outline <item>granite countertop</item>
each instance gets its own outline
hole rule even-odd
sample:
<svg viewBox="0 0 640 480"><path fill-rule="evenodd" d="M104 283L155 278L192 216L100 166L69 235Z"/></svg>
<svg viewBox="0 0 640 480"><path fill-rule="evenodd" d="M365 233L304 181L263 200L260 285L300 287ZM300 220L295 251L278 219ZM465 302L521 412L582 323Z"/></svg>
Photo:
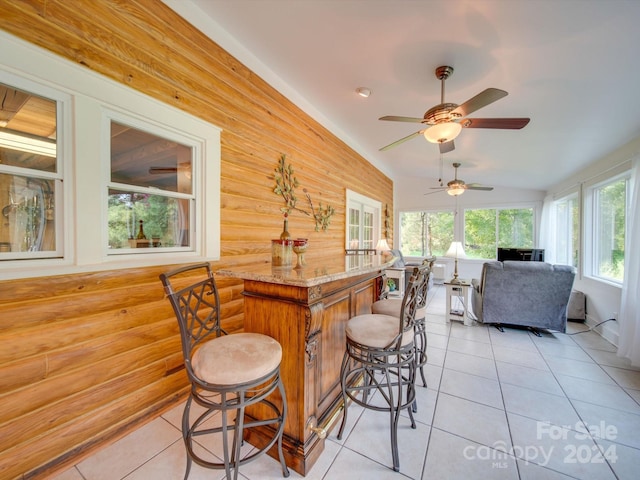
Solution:
<svg viewBox="0 0 640 480"><path fill-rule="evenodd" d="M324 259L310 259L303 268L283 267L273 267L270 262L253 266L249 266L221 269L215 272L218 275L268 283L308 287L381 270L389 267L395 262L396 258L390 255L348 255L343 257Z"/></svg>

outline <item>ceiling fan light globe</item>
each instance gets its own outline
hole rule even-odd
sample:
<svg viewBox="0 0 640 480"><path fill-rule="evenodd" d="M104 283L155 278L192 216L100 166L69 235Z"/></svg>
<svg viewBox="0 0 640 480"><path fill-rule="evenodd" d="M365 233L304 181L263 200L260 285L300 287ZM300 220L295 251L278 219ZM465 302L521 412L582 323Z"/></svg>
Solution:
<svg viewBox="0 0 640 480"><path fill-rule="evenodd" d="M453 122L444 122L432 126L424 131L424 136L426 140L432 143L445 143L454 140L458 136L462 129L462 127L459 123Z"/></svg>
<svg viewBox="0 0 640 480"><path fill-rule="evenodd" d="M447 189L447 193L451 196L458 196L464 193L465 189L461 187L451 187Z"/></svg>

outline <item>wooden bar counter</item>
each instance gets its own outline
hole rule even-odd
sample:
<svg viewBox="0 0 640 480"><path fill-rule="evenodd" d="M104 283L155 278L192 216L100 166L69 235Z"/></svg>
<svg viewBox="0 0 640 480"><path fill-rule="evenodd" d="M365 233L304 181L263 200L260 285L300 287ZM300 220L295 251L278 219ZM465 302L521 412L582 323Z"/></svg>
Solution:
<svg viewBox="0 0 640 480"><path fill-rule="evenodd" d="M394 257L373 255L350 255L334 259L310 261L303 269L273 267L269 264L216 271L217 275L244 279L244 331L267 334L279 341L283 349L281 372L287 396L288 410L284 432L284 449L287 465L301 475L306 475L324 448L324 436L341 413L342 403L339 375L346 342L345 335L346 322L355 315L370 312L370 306L377 298L377 281L382 271L393 263ZM248 438L249 442L255 445L263 442L262 438ZM260 417L260 413L251 414Z"/></svg>

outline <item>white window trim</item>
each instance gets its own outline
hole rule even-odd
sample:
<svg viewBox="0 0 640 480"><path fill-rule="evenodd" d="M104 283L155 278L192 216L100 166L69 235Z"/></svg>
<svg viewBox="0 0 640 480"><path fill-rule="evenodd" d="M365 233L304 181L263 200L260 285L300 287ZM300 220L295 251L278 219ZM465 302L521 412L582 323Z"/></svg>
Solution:
<svg viewBox="0 0 640 480"><path fill-rule="evenodd" d="M38 171L38 176L52 180L62 180L60 188L55 188L54 204L58 206L56 210L56 220L55 243L56 247L54 251L34 252L22 255L20 259L4 261L0 264L9 267L13 265L20 265L24 268L25 260L38 259L42 262L54 260L60 261L69 245L71 240L67 234L65 219L68 213L64 207L65 192L68 188L70 176L72 172L67 161L64 161L70 151L70 142L57 139L56 146L56 167L55 172ZM64 128L72 130L71 114L72 108L72 97L59 90L3 69L0 63L0 83L15 86L23 90L56 102L56 120L57 132ZM3 166L4 173L29 176L33 175L33 170L14 166Z"/></svg>
<svg viewBox="0 0 640 480"><path fill-rule="evenodd" d="M161 102L0 30L0 71L54 90L71 99L62 103L62 111L59 115L59 132L64 132L58 143L62 162L64 182L62 195L64 228L63 257L59 258L7 261L0 264L0 280L62 274L220 259L220 129L194 116ZM108 150L100 126L106 111L120 112L149 124L159 125L164 130L173 130L192 139L202 153L202 162L200 180L197 186L202 204L196 206L196 251L106 256L104 230L106 226L106 188L107 180L104 155ZM21 83L9 82L20 89ZM171 125L180 125L179 130ZM97 194L101 189L105 194Z"/></svg>
<svg viewBox="0 0 640 480"><path fill-rule="evenodd" d="M354 208L357 206L361 213L364 213L366 207L374 210L374 215L373 236L374 242L373 249L381 237L382 213L382 203L369 197L350 190L346 188L346 210L345 235L345 249L349 249L348 241L349 235L348 213L350 208ZM363 217L361 215L361 223Z"/></svg>
<svg viewBox="0 0 640 480"><path fill-rule="evenodd" d="M578 238L574 239L574 243L578 249L577 265L574 266L579 273L581 268L583 253L582 244L583 219L582 212L582 197L580 188L576 187L562 194L564 195L553 200L553 224L552 228L553 244L553 248L557 250L557 237L558 227L557 210L559 202L567 202L572 199L576 202L578 210ZM566 234L571 229L571 225L563 224L563 231L564 229ZM571 252L564 252L569 254L570 258L572 258Z"/></svg>
<svg viewBox="0 0 640 480"><path fill-rule="evenodd" d="M584 276L593 280L617 287L622 288L623 282L606 277L600 276L595 273L596 237L596 220L595 191L605 185L624 179L628 181L631 177L631 171L623 166L621 166L609 172L609 176L601 176L586 184L584 188L584 231L591 233L583 235L584 267ZM628 235L628 214L625 223L625 236ZM629 198L626 199L627 215L629 210ZM629 191L626 196L629 197Z"/></svg>

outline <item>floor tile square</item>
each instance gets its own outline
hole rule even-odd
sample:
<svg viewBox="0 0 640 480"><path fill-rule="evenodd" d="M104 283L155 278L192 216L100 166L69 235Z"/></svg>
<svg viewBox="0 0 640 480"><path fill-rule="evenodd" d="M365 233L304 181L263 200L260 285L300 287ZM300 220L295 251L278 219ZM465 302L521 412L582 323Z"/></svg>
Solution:
<svg viewBox="0 0 640 480"><path fill-rule="evenodd" d="M502 389L506 411L511 413L515 413L538 421L547 422L560 426L581 424L580 419L570 401L564 395L560 396L513 385L503 384Z"/></svg>
<svg viewBox="0 0 640 480"><path fill-rule="evenodd" d="M498 380L495 361L491 359L480 357L459 352L449 351L447 353L444 366L449 369L455 370L483 377L494 380Z"/></svg>
<svg viewBox="0 0 640 480"><path fill-rule="evenodd" d="M441 392L438 397L433 425L436 428L487 446L495 448L505 444L510 449L511 441L506 416L504 410L492 407L468 400L449 395Z"/></svg>
<svg viewBox="0 0 640 480"><path fill-rule="evenodd" d="M604 384L580 378L562 375L557 375L558 380L568 397L573 400L578 400L603 406L610 407L615 409L628 411L636 414L640 414L640 405L622 388L616 385Z"/></svg>
<svg viewBox="0 0 640 480"><path fill-rule="evenodd" d="M443 371L440 392L444 393L501 409L504 407L499 382L491 379L458 371L445 368Z"/></svg>
<svg viewBox="0 0 640 480"><path fill-rule="evenodd" d="M109 480L123 478L127 475L165 449L182 438L180 431L162 418L158 417L135 431L131 434L119 440L78 464L77 468L86 480Z"/></svg>
<svg viewBox="0 0 640 480"><path fill-rule="evenodd" d="M464 480L476 479L517 480L518 474L515 459L503 450L494 449L433 427L430 439L424 471L422 479L431 479Z"/></svg>
<svg viewBox="0 0 640 480"><path fill-rule="evenodd" d="M569 429L561 428L514 414L508 413L509 423L513 438L514 453L517 458L573 477L583 479L614 480L615 476L607 463L592 462L591 459L598 455L599 449L591 437L582 433ZM577 455L583 455L584 451L584 460Z"/></svg>
<svg viewBox="0 0 640 480"><path fill-rule="evenodd" d="M496 365L500 382L524 387L548 393L559 395L564 395L564 394L556 378L550 371L546 371L535 368L512 364L507 362L497 361Z"/></svg>

